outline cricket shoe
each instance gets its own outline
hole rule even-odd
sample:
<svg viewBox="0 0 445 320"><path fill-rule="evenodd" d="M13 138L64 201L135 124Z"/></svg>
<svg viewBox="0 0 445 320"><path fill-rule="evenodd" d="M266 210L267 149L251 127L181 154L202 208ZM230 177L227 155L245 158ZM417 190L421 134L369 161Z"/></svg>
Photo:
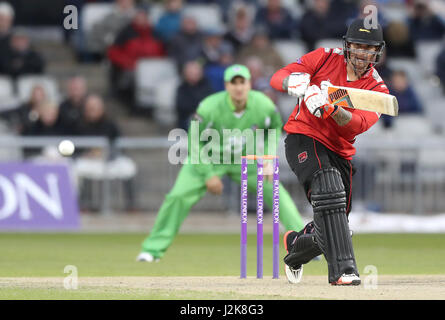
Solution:
<svg viewBox="0 0 445 320"><path fill-rule="evenodd" d="M360 285L361 283L361 279L355 274L344 274L336 281L331 283L331 285L340 285L344 286L349 285Z"/></svg>
<svg viewBox="0 0 445 320"><path fill-rule="evenodd" d="M288 266L285 262L285 273L289 283L297 284L301 281L303 273L303 265L300 265L299 268L295 268ZM284 246L288 254L296 238L297 232L290 230L291 231L287 231L283 238Z"/></svg>
<svg viewBox="0 0 445 320"><path fill-rule="evenodd" d="M301 282L302 277L303 273L303 264L302 266L301 264L299 268L293 268L285 264L285 273L289 283L296 284L300 282Z"/></svg>
<svg viewBox="0 0 445 320"><path fill-rule="evenodd" d="M161 260L158 258L156 258L151 254L147 252L142 252L137 256L136 261L141 262L158 262Z"/></svg>
<svg viewBox="0 0 445 320"><path fill-rule="evenodd" d="M296 235L299 234L295 231L290 230L286 232L283 238L284 246L287 252L288 254L290 250L296 239Z"/></svg>

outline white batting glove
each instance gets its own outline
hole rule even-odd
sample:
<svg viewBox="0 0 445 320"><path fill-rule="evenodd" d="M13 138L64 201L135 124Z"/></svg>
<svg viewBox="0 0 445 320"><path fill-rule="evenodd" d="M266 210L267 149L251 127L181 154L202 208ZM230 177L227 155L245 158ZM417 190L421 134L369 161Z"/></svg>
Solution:
<svg viewBox="0 0 445 320"><path fill-rule="evenodd" d="M328 97L328 88L333 85L332 84L330 81L322 81L320 84L320 88L323 94L327 97Z"/></svg>
<svg viewBox="0 0 445 320"><path fill-rule="evenodd" d="M327 97L321 90L318 86L312 85L307 89L305 94L304 99L306 106L311 113L315 116L319 118L325 119L334 114L338 112L338 107L333 105L329 104Z"/></svg>
<svg viewBox="0 0 445 320"><path fill-rule="evenodd" d="M296 72L290 75L288 79L288 85L287 89L289 95L294 96L299 98L304 96L306 90L310 82L310 74L306 73Z"/></svg>

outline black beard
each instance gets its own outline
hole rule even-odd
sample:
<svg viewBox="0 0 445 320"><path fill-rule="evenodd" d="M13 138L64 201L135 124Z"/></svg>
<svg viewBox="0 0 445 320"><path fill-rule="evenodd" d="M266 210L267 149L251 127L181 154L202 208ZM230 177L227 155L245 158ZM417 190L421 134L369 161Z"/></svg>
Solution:
<svg viewBox="0 0 445 320"><path fill-rule="evenodd" d="M372 63L368 63L368 65L367 66L362 68L358 68L356 64L359 59L355 58L356 59L350 59L350 62L352 67L355 74L358 78L361 78L361 76L371 69L372 65Z"/></svg>

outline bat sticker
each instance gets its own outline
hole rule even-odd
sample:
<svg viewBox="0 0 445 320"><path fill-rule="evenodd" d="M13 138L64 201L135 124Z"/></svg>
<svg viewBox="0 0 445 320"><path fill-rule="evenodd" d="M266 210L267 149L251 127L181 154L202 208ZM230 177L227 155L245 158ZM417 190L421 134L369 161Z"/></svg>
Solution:
<svg viewBox="0 0 445 320"><path fill-rule="evenodd" d="M348 94L347 90L336 88L330 87L328 88L328 92L329 102L333 105L337 105L339 106L344 107L355 108L354 107Z"/></svg>

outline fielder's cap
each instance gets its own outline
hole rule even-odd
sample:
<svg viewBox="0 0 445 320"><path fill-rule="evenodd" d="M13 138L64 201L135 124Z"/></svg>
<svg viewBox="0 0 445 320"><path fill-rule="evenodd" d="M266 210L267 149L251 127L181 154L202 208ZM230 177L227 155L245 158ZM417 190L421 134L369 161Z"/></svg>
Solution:
<svg viewBox="0 0 445 320"><path fill-rule="evenodd" d="M224 82L228 82L232 81L235 77L239 76L249 80L251 77L249 69L246 66L238 64L237 64L230 66L225 70L224 75Z"/></svg>
<svg viewBox="0 0 445 320"><path fill-rule="evenodd" d="M365 19L355 19L350 25L344 38L346 41L351 42L365 44L370 45L379 46L384 44L383 33L381 25L377 23L375 26L371 26L370 28L365 26Z"/></svg>

